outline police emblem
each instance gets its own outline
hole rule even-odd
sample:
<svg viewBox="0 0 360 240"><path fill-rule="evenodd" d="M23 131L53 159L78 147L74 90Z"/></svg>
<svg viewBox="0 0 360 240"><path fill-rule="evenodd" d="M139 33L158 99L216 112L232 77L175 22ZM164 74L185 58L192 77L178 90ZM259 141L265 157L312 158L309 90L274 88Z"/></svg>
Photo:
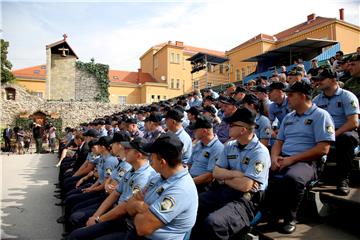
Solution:
<svg viewBox="0 0 360 240"><path fill-rule="evenodd" d="M329 125L330 126L326 126L326 129L327 133L332 134L334 134L334 128L333 127Z"/></svg>
<svg viewBox="0 0 360 240"><path fill-rule="evenodd" d="M251 196L250 192L245 192L243 195L244 198L250 201L251 200Z"/></svg>
<svg viewBox="0 0 360 240"><path fill-rule="evenodd" d="M106 170L106 174L111 175L112 171L112 169L111 168L107 168Z"/></svg>
<svg viewBox="0 0 360 240"><path fill-rule="evenodd" d="M311 119L306 119L304 122L305 125L312 125L310 124L314 121Z"/></svg>
<svg viewBox="0 0 360 240"><path fill-rule="evenodd" d="M125 175L125 169L121 168L120 169L118 172L118 174L121 178L122 177Z"/></svg>
<svg viewBox="0 0 360 240"><path fill-rule="evenodd" d="M160 204L160 211L170 211L175 205L175 200L174 198L170 196L166 196L166 198L165 196Z"/></svg>
<svg viewBox="0 0 360 240"><path fill-rule="evenodd" d="M159 187L161 188L157 189L156 193L157 192L160 196L164 190L163 187Z"/></svg>
<svg viewBox="0 0 360 240"><path fill-rule="evenodd" d="M244 157L242 161L243 164L248 165L250 160L248 157Z"/></svg>
<svg viewBox="0 0 360 240"><path fill-rule="evenodd" d="M207 158L209 158L210 154L209 152L204 152L203 156Z"/></svg>
<svg viewBox="0 0 360 240"><path fill-rule="evenodd" d="M260 174L263 170L264 169L264 165L263 162L257 161L259 162L256 162L255 166L255 170L256 174Z"/></svg>
<svg viewBox="0 0 360 240"><path fill-rule="evenodd" d="M354 108L358 107L357 106L356 102L354 100L352 101L351 102L351 106Z"/></svg>
<svg viewBox="0 0 360 240"><path fill-rule="evenodd" d="M269 128L265 128L265 131L266 135L270 135L271 133L271 129Z"/></svg>

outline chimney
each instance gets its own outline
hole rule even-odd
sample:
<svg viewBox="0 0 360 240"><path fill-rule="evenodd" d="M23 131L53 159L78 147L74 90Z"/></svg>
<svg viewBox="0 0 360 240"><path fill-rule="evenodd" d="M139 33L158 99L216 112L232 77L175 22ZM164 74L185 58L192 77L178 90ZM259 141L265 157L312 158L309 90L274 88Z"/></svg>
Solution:
<svg viewBox="0 0 360 240"><path fill-rule="evenodd" d="M168 45L171 45L172 43L172 41L168 41Z"/></svg>
<svg viewBox="0 0 360 240"><path fill-rule="evenodd" d="M340 20L344 21L344 8L340 8L342 9L339 9L339 12Z"/></svg>
<svg viewBox="0 0 360 240"><path fill-rule="evenodd" d="M137 84L140 84L141 80L140 82L142 70L140 67L138 70L138 71L137 75L138 73L137 80Z"/></svg>
<svg viewBox="0 0 360 240"><path fill-rule="evenodd" d="M313 13L307 16L307 22L309 22L315 20L315 14Z"/></svg>
<svg viewBox="0 0 360 240"><path fill-rule="evenodd" d="M184 43L180 41L176 41L175 44L176 46L183 47L184 45Z"/></svg>

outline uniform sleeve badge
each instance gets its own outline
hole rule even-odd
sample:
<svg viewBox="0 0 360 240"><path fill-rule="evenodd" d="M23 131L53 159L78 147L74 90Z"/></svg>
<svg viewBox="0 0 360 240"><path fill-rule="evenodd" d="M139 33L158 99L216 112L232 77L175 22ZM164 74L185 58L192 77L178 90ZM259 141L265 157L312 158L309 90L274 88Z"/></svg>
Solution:
<svg viewBox="0 0 360 240"><path fill-rule="evenodd" d="M156 193L157 192L160 196L164 190L163 187L159 187L161 188L157 189Z"/></svg>
<svg viewBox="0 0 360 240"><path fill-rule="evenodd" d="M107 168L106 170L106 174L111 175L112 171L112 169L111 168Z"/></svg>
<svg viewBox="0 0 360 240"><path fill-rule="evenodd" d="M351 105L353 108L357 108L357 105L355 101L353 100L351 101Z"/></svg>
<svg viewBox="0 0 360 240"><path fill-rule="evenodd" d="M256 174L260 174L264 169L264 163L259 161L257 162L256 162L255 166L255 170Z"/></svg>
<svg viewBox="0 0 360 240"><path fill-rule="evenodd" d="M326 129L327 133L332 134L334 134L334 128L330 125L325 127L327 128Z"/></svg>
<svg viewBox="0 0 360 240"><path fill-rule="evenodd" d="M132 194L136 194L137 192L141 191L141 190L140 186L135 186L132 191Z"/></svg>
<svg viewBox="0 0 360 240"><path fill-rule="evenodd" d="M125 171L122 167L118 172L118 174L121 178L122 177L125 175Z"/></svg>
<svg viewBox="0 0 360 240"><path fill-rule="evenodd" d="M167 197L164 197L160 204L160 211L163 212L171 211L174 208L175 204L175 200L174 198L170 196L165 196Z"/></svg>
<svg viewBox="0 0 360 240"><path fill-rule="evenodd" d="M265 131L266 135L270 135L271 133L271 129L269 128L265 128Z"/></svg>

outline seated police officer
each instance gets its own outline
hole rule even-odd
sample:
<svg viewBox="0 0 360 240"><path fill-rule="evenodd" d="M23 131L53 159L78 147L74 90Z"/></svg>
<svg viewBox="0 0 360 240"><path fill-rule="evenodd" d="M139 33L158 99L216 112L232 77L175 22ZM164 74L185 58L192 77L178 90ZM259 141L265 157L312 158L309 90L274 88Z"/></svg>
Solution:
<svg viewBox="0 0 360 240"><path fill-rule="evenodd" d="M329 68L324 68L320 74L312 79L317 82L319 89L323 92L314 98L313 102L319 107L327 111L333 118L335 126L335 134L336 138L335 147L335 156L337 164L338 183L337 188L338 194L343 195L348 195L350 191L349 185L349 176L351 171L352 163L354 156L354 149L358 144L359 138L356 129L358 126L359 102L355 95L351 92L340 88L337 83L336 78L336 74Z"/></svg>
<svg viewBox="0 0 360 240"><path fill-rule="evenodd" d="M182 240L187 232L189 232L195 223L198 204L198 197L195 185L187 169L183 166L181 156L183 144L175 134L171 133L165 133L148 146L147 151L152 153L151 158L152 160L151 165L159 174L150 180L144 192L138 191L133 197L128 200L126 207L128 213L133 219L127 218L128 228L120 237L118 234L116 239L151 239L158 240L177 239Z"/></svg>
<svg viewBox="0 0 360 240"><path fill-rule="evenodd" d="M203 115L200 115L190 128L194 131L195 137L198 141L195 145L190 159L188 163L190 170L190 174L193 178L199 192L204 191L206 186L213 181L213 172L215 164L223 150L224 147L215 134L214 135L212 121L210 118Z"/></svg>
<svg viewBox="0 0 360 240"><path fill-rule="evenodd" d="M126 161L131 164L132 169L124 174L123 180L119 182L115 191L114 191L104 200L100 206L87 221L87 227L76 230L70 234L69 239L91 239L121 231L121 226L125 225L124 218L123 218L126 214L126 205L129 198L138 191L142 191L148 182L149 179L157 173L154 170L150 165L148 159L148 153L143 150L147 142L147 141L138 137L130 142L123 142L121 143L125 149L126 153ZM117 205L113 209L112 207L117 201Z"/></svg>
<svg viewBox="0 0 360 240"><path fill-rule="evenodd" d="M228 239L236 234L246 226L249 226L251 221L254 216L257 209L257 205L260 201L262 193L267 186L269 169L271 163L268 149L260 142L254 133L256 113L246 108L240 108L230 117L225 119L229 124L229 135L234 139L225 144L224 150L216 163L213 174L216 180L211 188L206 192L199 194L199 208L197 221L192 233L192 239Z"/></svg>
<svg viewBox="0 0 360 240"><path fill-rule="evenodd" d="M288 88L288 99L289 105L294 111L286 115L281 124L277 137L277 139L272 148L271 155L272 163L271 168L275 174L281 174L282 179L273 184L269 184L269 200L270 198L273 206L277 206L284 211L284 223L281 230L286 233L291 233L295 231L296 227L296 217L299 206L303 198L306 184L310 181L316 178L316 161L328 153L330 146L330 142L335 141L335 134L334 125L330 115L325 111L317 107L311 100L311 89L310 85L303 82L297 82Z"/></svg>

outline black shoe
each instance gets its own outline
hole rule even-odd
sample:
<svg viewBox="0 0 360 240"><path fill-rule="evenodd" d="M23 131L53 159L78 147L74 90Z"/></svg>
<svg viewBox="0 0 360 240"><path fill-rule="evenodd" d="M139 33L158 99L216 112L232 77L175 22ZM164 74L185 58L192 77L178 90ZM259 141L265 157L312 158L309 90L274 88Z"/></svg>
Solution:
<svg viewBox="0 0 360 240"><path fill-rule="evenodd" d="M339 182L337 186L337 194L343 196L347 196L350 192L349 184L349 180L347 179L343 179L340 181Z"/></svg>
<svg viewBox="0 0 360 240"><path fill-rule="evenodd" d="M54 197L58 199L61 199L61 194L55 194Z"/></svg>
<svg viewBox="0 0 360 240"><path fill-rule="evenodd" d="M64 232L63 234L62 232L62 237L64 237L64 238L68 236L69 234L69 232Z"/></svg>
<svg viewBox="0 0 360 240"><path fill-rule="evenodd" d="M282 226L281 228L281 232L286 234L290 234L293 233L296 229L296 221L285 221Z"/></svg>
<svg viewBox="0 0 360 240"><path fill-rule="evenodd" d="M60 189L56 189L55 191L54 189L54 193L60 193L62 191Z"/></svg>
<svg viewBox="0 0 360 240"><path fill-rule="evenodd" d="M57 203L55 203L55 206L64 206L65 205L63 201Z"/></svg>
<svg viewBox="0 0 360 240"><path fill-rule="evenodd" d="M62 224L66 222L66 220L65 216L63 216L59 217L56 221L58 221L56 222Z"/></svg>

